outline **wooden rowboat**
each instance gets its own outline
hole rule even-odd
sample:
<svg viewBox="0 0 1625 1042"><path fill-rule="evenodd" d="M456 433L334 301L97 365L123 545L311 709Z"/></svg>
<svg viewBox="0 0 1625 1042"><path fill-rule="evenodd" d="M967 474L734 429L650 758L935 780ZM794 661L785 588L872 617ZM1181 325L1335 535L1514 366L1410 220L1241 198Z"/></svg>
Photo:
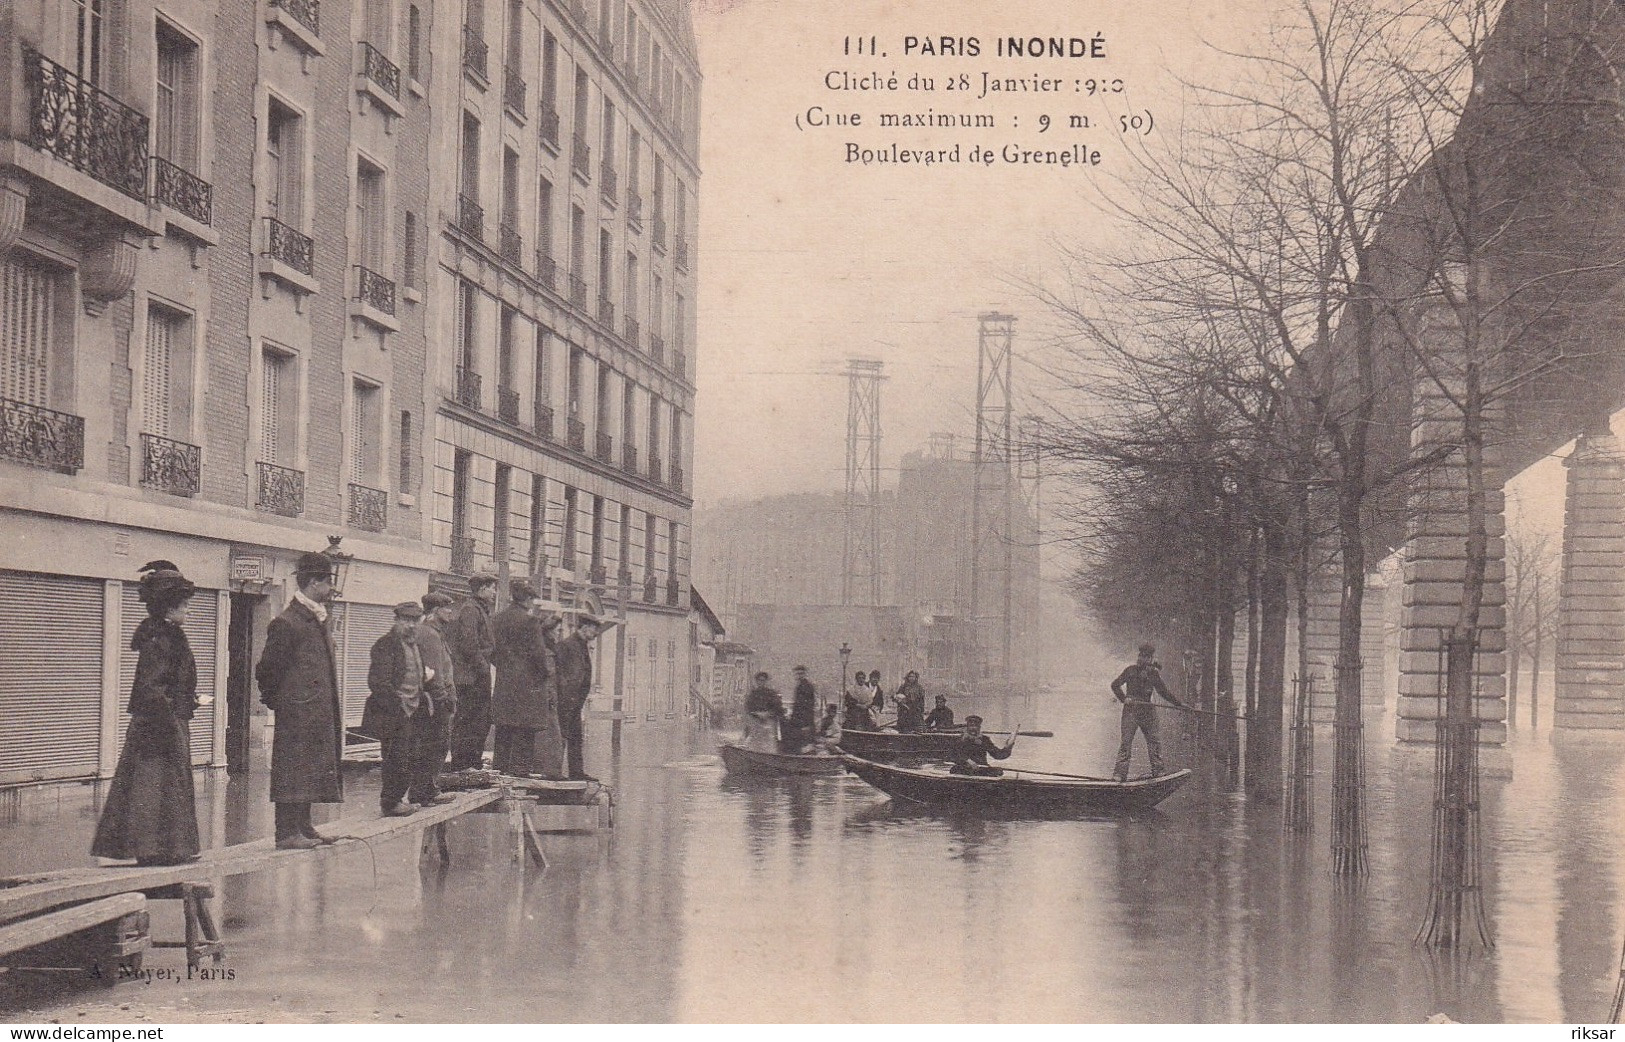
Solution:
<svg viewBox="0 0 1625 1042"><path fill-rule="evenodd" d="M897 760L939 759L948 760L954 756L963 738L963 730L941 731L898 732L842 728L840 746L844 752L870 761L889 762Z"/></svg>
<svg viewBox="0 0 1625 1042"><path fill-rule="evenodd" d="M845 769L842 757L829 755L810 755L788 754L755 750L732 744L722 744L718 750L728 773L736 774L817 776L842 774Z"/></svg>
<svg viewBox="0 0 1625 1042"><path fill-rule="evenodd" d="M998 777L954 774L941 767L916 768L876 762L848 754L842 758L847 770L894 798L935 807L1029 816L1113 815L1149 810L1186 783L1193 772L1186 768L1163 776L1125 781L1034 771L1008 770Z"/></svg>

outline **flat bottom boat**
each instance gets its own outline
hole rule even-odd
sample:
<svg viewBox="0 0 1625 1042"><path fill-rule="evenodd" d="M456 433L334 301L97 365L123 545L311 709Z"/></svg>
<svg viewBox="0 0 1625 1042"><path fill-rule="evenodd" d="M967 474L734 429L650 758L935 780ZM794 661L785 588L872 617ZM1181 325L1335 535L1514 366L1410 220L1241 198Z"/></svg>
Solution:
<svg viewBox="0 0 1625 1042"><path fill-rule="evenodd" d="M1122 781L1084 776L1007 769L999 776L955 774L941 767L912 767L877 762L850 755L841 757L847 770L894 798L934 807L1040 817L1126 814L1151 809L1182 786L1192 774L1189 768L1155 777Z"/></svg>
<svg viewBox="0 0 1625 1042"><path fill-rule="evenodd" d="M722 744L719 750L725 769L733 774L818 776L842 774L845 769L842 757L831 755L804 755L762 751L731 744Z"/></svg>
<svg viewBox="0 0 1625 1042"><path fill-rule="evenodd" d="M887 762L896 760L933 759L949 760L955 755L963 737L963 730L902 732L843 728L840 745L844 752L870 761Z"/></svg>

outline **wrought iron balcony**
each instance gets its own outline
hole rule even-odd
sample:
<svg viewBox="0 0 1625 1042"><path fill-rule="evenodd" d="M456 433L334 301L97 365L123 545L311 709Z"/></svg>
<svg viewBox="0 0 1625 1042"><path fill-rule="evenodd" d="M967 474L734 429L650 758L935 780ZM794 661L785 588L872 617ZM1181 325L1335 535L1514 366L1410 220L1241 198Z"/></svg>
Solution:
<svg viewBox="0 0 1625 1042"><path fill-rule="evenodd" d="M590 584L599 586L603 586L607 584L607 569L602 563L590 564L588 578Z"/></svg>
<svg viewBox="0 0 1625 1042"><path fill-rule="evenodd" d="M575 174L584 181L590 181L590 147L580 133L574 133L572 140L572 168Z"/></svg>
<svg viewBox="0 0 1625 1042"><path fill-rule="evenodd" d="M643 580L642 598L645 603L652 604L657 601L659 586L657 576L648 573Z"/></svg>
<svg viewBox="0 0 1625 1042"><path fill-rule="evenodd" d="M506 107L520 116L524 116L526 111L526 91L527 85L520 75L518 70L511 66L505 66L504 70L503 91L503 100Z"/></svg>
<svg viewBox="0 0 1625 1042"><path fill-rule="evenodd" d="M641 226L643 219L643 201L641 195L629 186L626 196L627 218L630 223Z"/></svg>
<svg viewBox="0 0 1625 1042"><path fill-rule="evenodd" d="M651 452L648 469L650 480L658 484L664 481L663 461L662 457L655 453Z"/></svg>
<svg viewBox="0 0 1625 1042"><path fill-rule="evenodd" d="M613 327L615 315L615 307L613 301L606 296L600 296L598 302L597 315L600 322L607 326Z"/></svg>
<svg viewBox="0 0 1625 1042"><path fill-rule="evenodd" d="M348 522L351 527L374 532L383 532L387 522L387 495L385 491L350 482L349 487L348 514Z"/></svg>
<svg viewBox="0 0 1625 1042"><path fill-rule="evenodd" d="M26 45L22 47L25 81L29 105L29 144L54 156L125 195L145 203L147 196L149 118Z"/></svg>
<svg viewBox="0 0 1625 1042"><path fill-rule="evenodd" d="M576 272L570 272L569 277L569 292L571 303L580 308L585 308L587 297L587 286L584 277Z"/></svg>
<svg viewBox="0 0 1625 1042"><path fill-rule="evenodd" d="M674 461L670 468L669 479L669 486L674 490L680 492L684 491L685 474L683 468Z"/></svg>
<svg viewBox="0 0 1625 1042"><path fill-rule="evenodd" d="M497 390L498 406L498 417L504 421L515 425L519 425L520 399L518 391L512 388L499 386Z"/></svg>
<svg viewBox="0 0 1625 1042"><path fill-rule="evenodd" d="M357 287L355 299L375 310L387 315L394 315L396 311L396 285L394 281L384 277L364 266L357 265Z"/></svg>
<svg viewBox="0 0 1625 1042"><path fill-rule="evenodd" d="M203 225L212 225L212 185L161 156L152 156L152 201L170 208Z"/></svg>
<svg viewBox="0 0 1625 1042"><path fill-rule="evenodd" d="M481 34L473 27L466 24L463 27L463 47L462 60L465 71L471 72L483 80L488 80L488 45Z"/></svg>
<svg viewBox="0 0 1625 1042"><path fill-rule="evenodd" d="M453 574L464 576L472 575L474 571L475 547L475 540L471 537L467 537L454 534L451 538L449 569Z"/></svg>
<svg viewBox="0 0 1625 1042"><path fill-rule="evenodd" d="M687 272L689 267L689 244L686 237L679 235L675 240L673 252L674 262L678 270Z"/></svg>
<svg viewBox="0 0 1625 1042"><path fill-rule="evenodd" d="M305 474L301 471L261 461L257 464L258 472L258 489L256 504L259 509L284 516L297 517L304 511Z"/></svg>
<svg viewBox="0 0 1625 1042"><path fill-rule="evenodd" d="M84 464L84 422L81 417L18 401L0 398L0 458L69 474L77 472Z"/></svg>
<svg viewBox="0 0 1625 1042"><path fill-rule="evenodd" d="M609 464L613 461L613 437L606 432L598 431L595 437L595 454L598 459Z"/></svg>
<svg viewBox="0 0 1625 1042"><path fill-rule="evenodd" d="M377 47L363 40L360 44L362 55L362 72L367 79L379 87L392 98L398 99L400 95L400 68L387 58Z"/></svg>
<svg viewBox="0 0 1625 1042"><path fill-rule="evenodd" d="M559 149L560 117L558 112L550 106L548 102L544 101L545 108L538 115L540 140L555 152Z"/></svg>
<svg viewBox="0 0 1625 1042"><path fill-rule="evenodd" d="M458 366L456 371L457 389L457 400L459 404L476 411L482 409L482 377L477 371Z"/></svg>
<svg viewBox="0 0 1625 1042"><path fill-rule="evenodd" d="M557 284L557 268L556 261L543 250L538 250L536 259L537 277L541 284L548 289L556 292Z"/></svg>
<svg viewBox="0 0 1625 1042"><path fill-rule="evenodd" d="M638 450L628 439L624 439L623 450L622 468L628 472L634 474L638 473Z"/></svg>
<svg viewBox="0 0 1625 1042"><path fill-rule="evenodd" d="M313 274L314 243L312 238L303 234L273 217L267 217L267 246L264 255L308 276Z"/></svg>
<svg viewBox="0 0 1625 1042"><path fill-rule="evenodd" d="M533 429L536 434L545 439L552 440L554 436L554 409L549 405L538 401L533 408Z"/></svg>
<svg viewBox="0 0 1625 1042"><path fill-rule="evenodd" d="M456 226L459 230L477 241L483 241L483 231L484 211L477 201L461 192L457 198Z"/></svg>
<svg viewBox="0 0 1625 1042"><path fill-rule="evenodd" d="M677 375L686 379L688 371L686 353L681 349L676 349L672 352L671 367L671 371Z"/></svg>
<svg viewBox="0 0 1625 1042"><path fill-rule="evenodd" d="M319 0L270 0L271 5L287 12L297 21L313 34L319 36Z"/></svg>
<svg viewBox="0 0 1625 1042"><path fill-rule="evenodd" d="M575 416L568 416L566 428L567 432L566 444L568 448L578 452L585 452L585 437L586 429L584 421Z"/></svg>
<svg viewBox="0 0 1625 1042"><path fill-rule="evenodd" d="M505 222L499 226L499 253L506 260L516 266L522 266L523 239L517 227Z"/></svg>
<svg viewBox="0 0 1625 1042"><path fill-rule="evenodd" d="M657 364L664 364L665 350L665 340L659 335L651 334L649 341L649 354L652 360Z"/></svg>
<svg viewBox="0 0 1625 1042"><path fill-rule="evenodd" d="M544 598L548 598L548 594L542 592L540 579L547 575L549 562L541 532L533 532L529 550L528 565L533 584Z"/></svg>
<svg viewBox="0 0 1625 1042"><path fill-rule="evenodd" d="M664 215L656 211L652 221L652 241L656 247L664 251L667 244L667 224Z"/></svg>
<svg viewBox="0 0 1625 1042"><path fill-rule="evenodd" d="M677 577L674 575L668 577L666 585L666 604L670 607L677 607L680 602L681 585Z"/></svg>
<svg viewBox="0 0 1625 1042"><path fill-rule="evenodd" d="M572 532L566 532L565 545L561 548L560 559L560 565L563 570L574 572L576 564L576 552L574 546L574 537Z"/></svg>
<svg viewBox="0 0 1625 1042"><path fill-rule="evenodd" d="M641 333L639 321L630 314L625 316L623 321L624 337L627 343L635 349L639 348L641 343Z"/></svg>
<svg viewBox="0 0 1625 1042"><path fill-rule="evenodd" d="M606 203L613 205L617 202L617 170L607 158L600 163L600 184L602 196Z"/></svg>
<svg viewBox="0 0 1625 1042"><path fill-rule="evenodd" d="M180 496L194 496L200 491L201 450L198 446L147 433L142 433L142 467L141 484Z"/></svg>

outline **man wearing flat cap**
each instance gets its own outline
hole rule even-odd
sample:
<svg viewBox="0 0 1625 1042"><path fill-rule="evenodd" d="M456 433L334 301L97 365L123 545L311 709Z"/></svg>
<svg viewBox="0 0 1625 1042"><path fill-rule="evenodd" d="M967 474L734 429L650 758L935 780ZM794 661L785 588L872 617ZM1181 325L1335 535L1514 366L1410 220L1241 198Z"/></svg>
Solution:
<svg viewBox="0 0 1625 1042"><path fill-rule="evenodd" d="M453 724L450 763L451 770L478 769L483 768L483 754L491 729L490 708L494 641L491 614L496 598L498 577L493 573L482 571L469 578L470 595L458 605L444 631L452 659L459 709Z"/></svg>
<svg viewBox="0 0 1625 1042"><path fill-rule="evenodd" d="M427 728L436 709L424 686L429 677L417 639L417 628L424 612L417 602L408 601L394 606L394 625L372 645L368 681L369 693L360 730L379 739L382 753L381 813L385 816L409 816L416 808L404 800L412 781L413 731Z"/></svg>
<svg viewBox="0 0 1625 1042"><path fill-rule="evenodd" d="M510 603L491 621L495 647L492 656L496 676L491 702L491 717L497 729L493 768L505 774L528 776L535 767L535 745L537 731L557 731L555 658L546 636L547 624L533 609L537 594L524 580L513 580L509 586Z"/></svg>
<svg viewBox="0 0 1625 1042"><path fill-rule="evenodd" d="M271 768L270 800L276 805L276 845L282 849L307 849L328 841L314 830L311 818L312 803L341 803L342 713L336 671L336 659L328 626L328 604L333 592L333 561L323 553L304 553L295 566L295 589L287 608L269 624L264 647L255 671L261 701L275 713Z"/></svg>
<svg viewBox="0 0 1625 1042"><path fill-rule="evenodd" d="M559 686L558 718L565 750L567 776L572 779L594 780L584 770L584 731L583 712L591 691L592 679L591 644L607 627L603 621L592 616L581 616L577 622L574 632L560 643L557 654Z"/></svg>
<svg viewBox="0 0 1625 1042"><path fill-rule="evenodd" d="M453 797L439 793L437 778L447 759L451 732L458 709L455 670L443 632L455 610L455 602L449 594L431 590L421 598L425 618L417 627L417 643L423 658L426 677L425 688L435 710L422 727L414 727L411 781L408 796L409 801L420 806L449 802Z"/></svg>

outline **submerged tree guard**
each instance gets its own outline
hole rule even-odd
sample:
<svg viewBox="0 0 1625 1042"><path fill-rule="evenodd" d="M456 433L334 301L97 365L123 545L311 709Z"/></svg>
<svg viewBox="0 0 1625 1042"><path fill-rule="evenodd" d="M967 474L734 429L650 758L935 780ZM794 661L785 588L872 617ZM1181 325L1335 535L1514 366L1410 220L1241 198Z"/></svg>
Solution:
<svg viewBox="0 0 1625 1042"><path fill-rule="evenodd" d="M1478 769L1479 721L1474 711L1471 684L1472 663L1476 649L1476 634L1451 634L1446 643L1447 668L1444 712L1437 723L1434 817L1429 905L1416 941L1435 947L1457 949L1472 944L1474 936L1483 947L1494 947L1486 926L1481 883L1479 773Z"/></svg>
<svg viewBox="0 0 1625 1042"><path fill-rule="evenodd" d="M1334 764L1331 849L1333 874L1343 876L1364 875L1368 868L1368 857L1364 799L1365 775L1361 694L1361 663L1338 662L1334 668L1337 674L1335 690L1337 694L1334 721Z"/></svg>
<svg viewBox="0 0 1625 1042"><path fill-rule="evenodd" d="M1310 676L1294 678L1291 760L1291 777L1286 806L1285 827L1291 831L1307 833L1312 830L1313 816L1314 734L1310 713L1316 677Z"/></svg>

